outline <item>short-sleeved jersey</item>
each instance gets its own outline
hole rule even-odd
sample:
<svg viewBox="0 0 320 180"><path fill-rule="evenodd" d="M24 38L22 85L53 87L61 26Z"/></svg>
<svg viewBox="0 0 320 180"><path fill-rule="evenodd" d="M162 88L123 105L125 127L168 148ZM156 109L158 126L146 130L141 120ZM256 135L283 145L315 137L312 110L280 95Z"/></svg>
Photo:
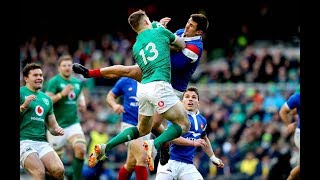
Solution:
<svg viewBox="0 0 320 180"><path fill-rule="evenodd" d="M142 71L142 78L141 83L144 84L149 82L158 81L165 81L171 83L171 74L170 53L170 49L169 45L176 40L176 36L170 31L164 28L151 28L145 30L137 35L136 41L133 47L133 55L136 62L139 66Z"/></svg>
<svg viewBox="0 0 320 180"><path fill-rule="evenodd" d="M31 95L35 95L36 96L36 100L31 101L27 109L24 111L20 113L20 140L47 141L46 136L46 125L45 123L48 116L53 114L53 106L51 98L43 92L41 91L34 92L29 89L25 86L21 86L23 87L20 87L20 105L22 105L25 101L27 96Z"/></svg>
<svg viewBox="0 0 320 180"><path fill-rule="evenodd" d="M190 130L185 134L181 137L188 139L193 140L193 141L202 137L206 136L206 132L205 132L207 125L207 120L198 112L195 114L189 111L188 114L189 120L191 124ZM194 152L195 154L196 147L188 146L182 146L174 144L170 144L170 159L190 164L193 164ZM168 127L172 124L169 120L168 122Z"/></svg>
<svg viewBox="0 0 320 180"><path fill-rule="evenodd" d="M295 93L289 97L287 101L286 100L287 107L291 110L295 109L296 107L298 115L299 118L297 123L297 127L300 128L300 92L297 92Z"/></svg>
<svg viewBox="0 0 320 180"><path fill-rule="evenodd" d="M111 90L116 96L123 96L123 103L124 111L125 111L122 115L122 122L123 122L136 126L138 122L138 102L136 94L137 94L137 81L133 79L126 77L122 77L117 81L115 85Z"/></svg>
<svg viewBox="0 0 320 180"><path fill-rule="evenodd" d="M62 78L60 74L57 74L49 80L47 85L46 92L50 92L54 94L56 94L64 89L64 87L70 84L73 86L73 91L72 91L66 96L61 99L55 103L54 104L53 106L58 124L63 128L67 127L75 123L79 122L77 107L77 101L83 87L83 83L78 79L74 77L72 77L68 80Z"/></svg>
<svg viewBox="0 0 320 180"><path fill-rule="evenodd" d="M183 50L176 52L171 52L170 56L171 60L171 68L172 73L171 78L171 83L173 88L181 92L184 92L187 88L192 76L199 64L202 53L203 48L202 37L200 36L188 37L184 37L184 30L185 29L180 29L175 32L175 34L180 37L183 37L186 44L186 46Z"/></svg>

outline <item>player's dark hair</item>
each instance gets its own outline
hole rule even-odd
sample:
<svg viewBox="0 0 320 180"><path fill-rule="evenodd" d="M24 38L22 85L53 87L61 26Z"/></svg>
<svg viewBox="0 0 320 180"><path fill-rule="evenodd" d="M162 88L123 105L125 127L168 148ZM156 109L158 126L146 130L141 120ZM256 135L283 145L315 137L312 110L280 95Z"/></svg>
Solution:
<svg viewBox="0 0 320 180"><path fill-rule="evenodd" d="M23 77L28 77L29 72L32 70L37 69L41 69L41 65L34 63L30 63L26 65L23 69Z"/></svg>
<svg viewBox="0 0 320 180"><path fill-rule="evenodd" d="M140 10L137 11L131 14L128 18L128 23L131 25L132 29L136 31L139 27L140 22L143 16L147 16L146 15L145 11L144 11L140 9Z"/></svg>
<svg viewBox="0 0 320 180"><path fill-rule="evenodd" d="M193 21L194 21L198 24L197 26L197 30L199 30L206 31L209 25L209 24L208 20L206 16L202 14L193 14L189 17L191 17Z"/></svg>
<svg viewBox="0 0 320 180"><path fill-rule="evenodd" d="M61 55L58 60L58 66L60 66L61 62L64 61L73 61L73 60L72 56L68 54L63 54L65 55Z"/></svg>
<svg viewBox="0 0 320 180"><path fill-rule="evenodd" d="M198 97L198 101L199 99L199 92L198 88L193 86L189 86L184 92L183 95L184 97L184 94L188 91L192 91L196 93Z"/></svg>

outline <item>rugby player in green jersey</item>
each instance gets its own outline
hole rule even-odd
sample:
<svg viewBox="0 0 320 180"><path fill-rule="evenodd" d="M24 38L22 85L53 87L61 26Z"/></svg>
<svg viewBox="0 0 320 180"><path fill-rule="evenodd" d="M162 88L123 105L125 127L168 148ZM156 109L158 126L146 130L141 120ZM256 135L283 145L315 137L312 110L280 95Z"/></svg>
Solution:
<svg viewBox="0 0 320 180"><path fill-rule="evenodd" d="M86 111L86 105L85 98L83 92L83 83L78 79L72 76L72 66L73 60L71 56L67 54L59 57L58 62L58 66L59 74L55 75L49 80L47 85L46 92L51 98L53 102L53 106L57 121L60 126L64 128L65 132L64 136L58 136L60 137L52 136L47 132L49 142L57 152L61 153L66 143L70 144L73 150L73 154L74 154L72 162L73 174L73 179L80 179L81 175L86 152L87 148L87 144L84 133L79 120L78 114L78 110L82 112Z"/></svg>
<svg viewBox="0 0 320 180"><path fill-rule="evenodd" d="M41 66L34 63L26 65L23 70L23 78L25 82L25 86L20 87L20 165L36 180L44 180L46 174L56 179L64 179L64 167L62 162L57 154L47 141L46 136L47 129L53 136L60 136L64 135L64 130L58 124L54 113L52 99L43 92L41 90L43 83L43 76Z"/></svg>
<svg viewBox="0 0 320 180"><path fill-rule="evenodd" d="M132 28L137 34L136 41L133 47L133 56L142 72L142 78L141 83L138 84L137 96L139 104L139 118L137 127L130 127L123 131L112 139L106 144L96 144L94 153L91 154L89 160L89 165L93 167L95 164L105 156L110 149L120 144L145 135L151 132L152 126L152 117L155 111L164 118L172 122L173 124L154 140L146 140L143 145L148 154L147 160L149 168L152 172L154 169L154 158L156 155L157 151L163 143L170 141L186 133L190 127L190 123L188 119L187 113L182 103L176 95L171 85L170 45L174 46L178 49L182 49L185 47L185 43L183 39L175 35L167 29L163 28L153 28L148 16L141 9L129 15L128 21Z"/></svg>

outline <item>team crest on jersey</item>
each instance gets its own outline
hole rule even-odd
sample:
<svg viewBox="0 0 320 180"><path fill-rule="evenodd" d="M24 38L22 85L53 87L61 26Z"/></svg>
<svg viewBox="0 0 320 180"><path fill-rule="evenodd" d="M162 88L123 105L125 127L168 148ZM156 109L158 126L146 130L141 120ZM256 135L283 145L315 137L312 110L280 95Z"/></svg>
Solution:
<svg viewBox="0 0 320 180"><path fill-rule="evenodd" d="M42 116L44 112L44 109L39 105L37 105L35 109L35 112L38 116Z"/></svg>
<svg viewBox="0 0 320 180"><path fill-rule="evenodd" d="M203 131L204 127L204 124L201 123L200 126L200 127Z"/></svg>
<svg viewBox="0 0 320 180"><path fill-rule="evenodd" d="M48 99L44 98L42 98L43 102L48 106L49 106L49 102Z"/></svg>
<svg viewBox="0 0 320 180"><path fill-rule="evenodd" d="M71 91L68 95L68 99L70 100L74 100L76 96L75 92L73 91Z"/></svg>
<svg viewBox="0 0 320 180"><path fill-rule="evenodd" d="M74 84L74 88L76 89L80 89L80 85L78 84Z"/></svg>
<svg viewBox="0 0 320 180"><path fill-rule="evenodd" d="M134 88L130 87L129 86L128 91L132 91L133 89Z"/></svg>

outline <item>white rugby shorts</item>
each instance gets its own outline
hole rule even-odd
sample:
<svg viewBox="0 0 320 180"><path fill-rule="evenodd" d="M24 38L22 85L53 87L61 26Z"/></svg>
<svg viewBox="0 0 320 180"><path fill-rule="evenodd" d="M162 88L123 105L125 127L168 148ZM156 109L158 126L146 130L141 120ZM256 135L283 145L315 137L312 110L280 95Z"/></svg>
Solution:
<svg viewBox="0 0 320 180"><path fill-rule="evenodd" d="M180 100L175 93L170 83L163 81L155 81L148 83L144 84L138 83L137 94L137 96L139 104L139 114L141 114L145 116L153 116L155 111L157 111L159 115L165 112L173 106Z"/></svg>

